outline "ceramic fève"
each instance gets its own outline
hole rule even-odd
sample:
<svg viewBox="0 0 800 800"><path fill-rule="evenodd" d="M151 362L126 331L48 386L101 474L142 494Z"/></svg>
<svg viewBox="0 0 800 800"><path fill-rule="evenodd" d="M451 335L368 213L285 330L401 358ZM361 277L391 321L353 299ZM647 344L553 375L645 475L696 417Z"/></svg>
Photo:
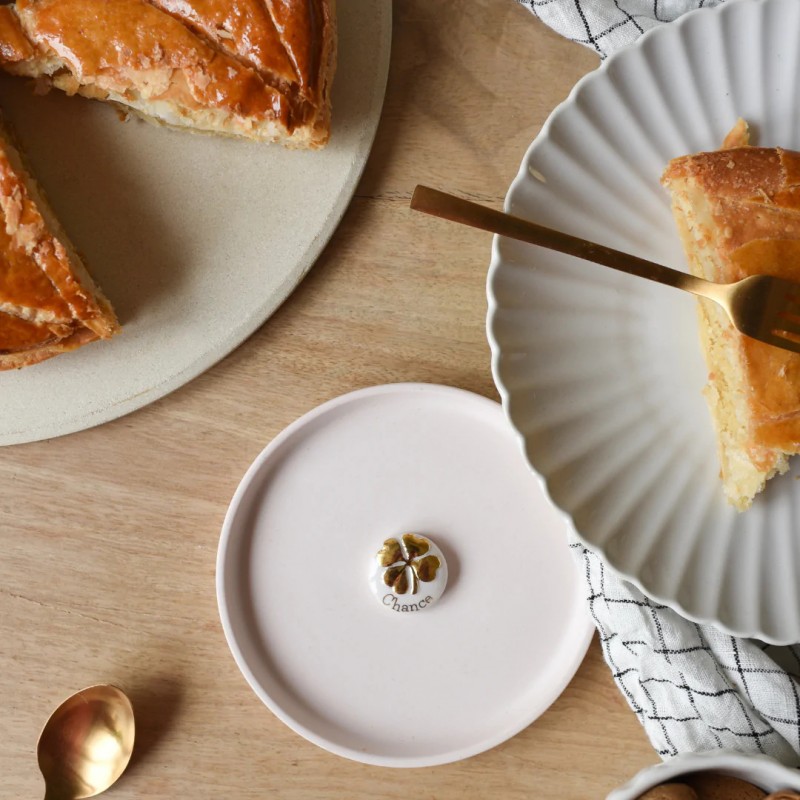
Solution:
<svg viewBox="0 0 800 800"><path fill-rule="evenodd" d="M443 595L447 582L447 564L443 553L433 540L418 533L404 533L398 536L387 538L372 556L369 580L373 595L383 608L401 615L414 614L429 608Z"/></svg>

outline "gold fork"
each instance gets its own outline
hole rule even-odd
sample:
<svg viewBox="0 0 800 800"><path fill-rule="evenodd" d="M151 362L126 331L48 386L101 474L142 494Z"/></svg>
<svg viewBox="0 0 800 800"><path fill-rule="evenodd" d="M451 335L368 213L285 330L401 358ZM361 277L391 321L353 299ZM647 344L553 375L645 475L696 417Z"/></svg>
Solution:
<svg viewBox="0 0 800 800"><path fill-rule="evenodd" d="M714 301L723 308L735 328L747 336L795 353L800 353L800 283L768 275L757 275L729 284L716 283L640 258L512 216L425 186L416 186L411 202L412 209L511 238L534 244L607 266L620 271L681 289Z"/></svg>

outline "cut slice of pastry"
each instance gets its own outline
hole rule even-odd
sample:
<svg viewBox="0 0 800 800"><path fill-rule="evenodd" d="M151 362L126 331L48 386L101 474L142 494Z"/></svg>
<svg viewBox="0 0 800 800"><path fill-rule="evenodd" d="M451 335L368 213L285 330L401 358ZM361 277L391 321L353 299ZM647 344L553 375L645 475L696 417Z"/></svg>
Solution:
<svg viewBox="0 0 800 800"><path fill-rule="evenodd" d="M732 282L753 274L771 274L800 281L800 154L782 149L749 147L746 127L740 122L725 140L725 149L676 158L668 166L661 180L671 193L673 212L692 274L719 282ZM700 334L709 373L705 392L717 433L724 491L736 509L745 510L771 477L788 470L788 457L800 451L800 356L746 337L734 330L722 309L710 301L700 300L699 305Z"/></svg>
<svg viewBox="0 0 800 800"><path fill-rule="evenodd" d="M37 78L67 92L113 102L154 122L201 131L279 142L291 147L321 148L328 140L330 131L330 91L336 56L335 0L73 0L19 0L12 6L0 6L0 64L10 73Z"/></svg>
<svg viewBox="0 0 800 800"><path fill-rule="evenodd" d="M0 128L0 370L31 365L99 338L109 338L119 331L119 325L111 306L94 283L39 193L7 135Z"/></svg>

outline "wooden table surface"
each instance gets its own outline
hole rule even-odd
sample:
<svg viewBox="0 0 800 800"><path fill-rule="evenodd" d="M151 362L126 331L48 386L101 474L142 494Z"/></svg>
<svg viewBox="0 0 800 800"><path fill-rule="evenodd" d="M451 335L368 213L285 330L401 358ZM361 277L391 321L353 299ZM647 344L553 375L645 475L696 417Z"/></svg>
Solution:
<svg viewBox="0 0 800 800"><path fill-rule="evenodd" d="M361 387L400 380L452 384L496 399L484 330L490 236L411 213L407 204L415 183L424 182L499 206L527 146L578 78L598 64L592 53L557 36L511 0L395 0L392 62L383 116L369 164L341 225L307 279L258 333L212 370L159 402L108 425L53 440L3 449L0 465L0 797L42 797L35 752L40 726L61 698L88 684L113 681L130 692L138 715L137 747L129 770L109 796L117 798L281 798L301 800L360 798L600 798L638 769L657 760L637 720L614 685L596 640L568 690L536 723L507 743L465 762L423 770L389 770L349 762L316 748L281 724L254 695L233 663L219 623L214 592L215 549L226 506L245 468L269 440L295 418L327 399Z"/></svg>

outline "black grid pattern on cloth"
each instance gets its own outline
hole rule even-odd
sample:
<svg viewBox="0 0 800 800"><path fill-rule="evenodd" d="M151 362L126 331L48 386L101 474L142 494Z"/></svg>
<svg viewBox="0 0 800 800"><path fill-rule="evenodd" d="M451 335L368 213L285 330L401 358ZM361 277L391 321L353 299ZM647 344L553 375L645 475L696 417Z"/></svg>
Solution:
<svg viewBox="0 0 800 800"><path fill-rule="evenodd" d="M603 58L622 47L635 41L642 33L660 24L672 21L690 10L717 5L725 0L517 0L550 27L563 36L591 48Z"/></svg>
<svg viewBox="0 0 800 800"><path fill-rule="evenodd" d="M584 579L589 611L596 627L606 662L618 687L643 726L656 750L663 759L682 753L722 748L768 754L791 766L800 766L800 645L779 647L727 635L710 626L691 623L669 608L651 600L607 568L602 560L580 543L571 542L572 551Z"/></svg>

